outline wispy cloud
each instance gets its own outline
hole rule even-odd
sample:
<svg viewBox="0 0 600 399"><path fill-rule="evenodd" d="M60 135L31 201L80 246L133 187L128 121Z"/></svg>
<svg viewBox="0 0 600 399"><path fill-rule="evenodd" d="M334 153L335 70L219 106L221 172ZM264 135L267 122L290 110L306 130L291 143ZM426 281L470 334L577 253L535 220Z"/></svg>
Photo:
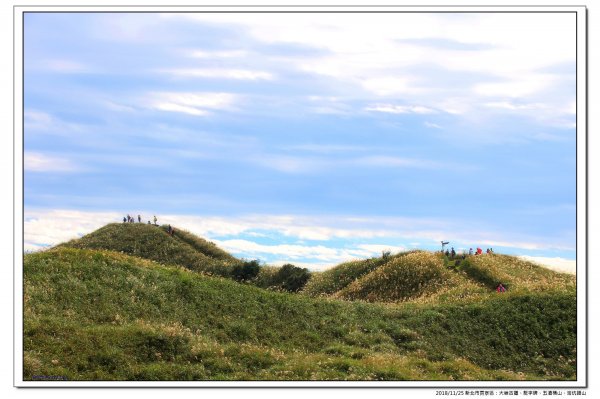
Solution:
<svg viewBox="0 0 600 399"><path fill-rule="evenodd" d="M385 167L406 168L436 169L447 168L450 166L439 162L426 159L408 158L404 157L388 156L380 155L382 156L372 156L359 158L356 163L367 166Z"/></svg>
<svg viewBox="0 0 600 399"><path fill-rule="evenodd" d="M299 259L301 263L296 265L308 266L312 269L356 259L362 259L381 255L382 251L400 252L406 249L402 246L392 246L380 244L367 244L359 245L354 248L343 248L321 245L291 245L287 244L271 245L265 245L246 240L239 240L234 240L214 241L220 246L227 250L237 254L245 254L250 257L263 256L267 255L271 257L285 257L287 262L297 262ZM305 261L311 260L320 266L315 267L315 265Z"/></svg>
<svg viewBox="0 0 600 399"><path fill-rule="evenodd" d="M428 47L440 50L471 51L491 50L495 48L495 46L488 43L474 42L470 42L441 38L420 38L398 39L396 42L402 45L404 44Z"/></svg>
<svg viewBox="0 0 600 399"><path fill-rule="evenodd" d="M52 156L37 152L24 152L24 167L25 171L46 173L53 172L72 172L82 170L69 160L58 156Z"/></svg>
<svg viewBox="0 0 600 399"><path fill-rule="evenodd" d="M218 50L214 51L202 50L189 50L185 53L190 57L202 59L207 59L211 60L217 58L221 59L224 58L237 58L246 57L250 53L245 50Z"/></svg>
<svg viewBox="0 0 600 399"><path fill-rule="evenodd" d="M490 108L496 108L510 110L531 110L547 108L544 104L538 103L520 104L507 101L500 101L496 102L488 102L483 105Z"/></svg>
<svg viewBox="0 0 600 399"><path fill-rule="evenodd" d="M24 127L27 133L34 132L47 132L57 134L69 134L75 132L80 132L85 129L82 124L67 122L49 113L33 109L26 109L24 112Z"/></svg>
<svg viewBox="0 0 600 399"><path fill-rule="evenodd" d="M24 250L35 250L58 244L81 236L97 229L108 223L117 219L119 215L113 212L87 212L71 210L50 210L38 211L26 210L24 217Z"/></svg>
<svg viewBox="0 0 600 399"><path fill-rule="evenodd" d="M366 107L365 110L379 112L397 114L406 114L410 113L419 114L430 114L438 112L434 109L423 106L417 105L405 105L383 104L377 104Z"/></svg>
<svg viewBox="0 0 600 399"><path fill-rule="evenodd" d="M226 110L231 110L238 97L230 93L196 92L191 93L185 92L156 92L149 95L146 101L147 106L151 108L164 111L184 113L197 116L201 116L208 115L211 111Z"/></svg>
<svg viewBox="0 0 600 399"><path fill-rule="evenodd" d="M250 81L265 80L272 80L276 77L270 72L245 69L217 68L182 68L180 69L163 69L158 72L163 73L177 77L191 77L219 79L250 80Z"/></svg>
<svg viewBox="0 0 600 399"><path fill-rule="evenodd" d="M430 122L426 121L425 120L424 125L425 127L435 129L443 129L443 127L442 126L435 123Z"/></svg>

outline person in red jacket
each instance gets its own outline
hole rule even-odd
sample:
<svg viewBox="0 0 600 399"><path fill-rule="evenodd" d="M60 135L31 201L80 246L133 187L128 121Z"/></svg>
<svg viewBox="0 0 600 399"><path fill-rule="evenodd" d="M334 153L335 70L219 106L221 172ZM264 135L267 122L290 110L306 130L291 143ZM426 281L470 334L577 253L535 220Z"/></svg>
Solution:
<svg viewBox="0 0 600 399"><path fill-rule="evenodd" d="M482 253L482 249L478 247L477 250L477 255L481 255Z"/></svg>
<svg viewBox="0 0 600 399"><path fill-rule="evenodd" d="M506 292L506 288L504 287L502 283L500 283L497 288L496 291L500 293L501 292Z"/></svg>

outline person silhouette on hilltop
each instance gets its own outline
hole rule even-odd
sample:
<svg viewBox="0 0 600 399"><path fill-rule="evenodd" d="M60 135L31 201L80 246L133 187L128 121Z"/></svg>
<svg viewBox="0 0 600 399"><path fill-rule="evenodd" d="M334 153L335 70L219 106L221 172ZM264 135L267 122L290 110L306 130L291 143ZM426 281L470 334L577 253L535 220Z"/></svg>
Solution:
<svg viewBox="0 0 600 399"><path fill-rule="evenodd" d="M141 217L138 213L138 222L141 223Z"/></svg>
<svg viewBox="0 0 600 399"><path fill-rule="evenodd" d="M154 214L153 222L154 220L154 225L158 224L157 223L157 218Z"/></svg>

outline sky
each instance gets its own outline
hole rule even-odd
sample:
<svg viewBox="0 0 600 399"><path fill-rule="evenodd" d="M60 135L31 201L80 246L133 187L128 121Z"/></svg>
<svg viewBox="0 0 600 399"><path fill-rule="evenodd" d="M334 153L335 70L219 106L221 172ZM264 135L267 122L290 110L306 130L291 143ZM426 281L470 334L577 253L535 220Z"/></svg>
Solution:
<svg viewBox="0 0 600 399"><path fill-rule="evenodd" d="M207 238L237 256L276 265L290 263L318 271L347 260L380 255L383 250L439 249L442 239L459 251L482 247L574 271L576 222L575 13L369 13L326 13L165 13L27 13L24 22L24 223L25 251L42 249L88 233L127 214L171 224Z"/></svg>

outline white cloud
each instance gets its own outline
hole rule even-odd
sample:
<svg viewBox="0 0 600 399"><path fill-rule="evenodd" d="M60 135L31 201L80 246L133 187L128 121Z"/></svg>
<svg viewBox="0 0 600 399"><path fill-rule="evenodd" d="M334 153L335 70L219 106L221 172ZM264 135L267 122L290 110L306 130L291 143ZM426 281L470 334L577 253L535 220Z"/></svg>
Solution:
<svg viewBox="0 0 600 399"><path fill-rule="evenodd" d="M228 251L239 254L248 254L250 257L262 254L263 255L267 254L277 256L285 256L289 259L313 259L330 262L335 262L345 258L345 251L320 245L316 246L292 245L287 244L275 245L265 245L246 240L237 239L235 240L215 240L216 244Z"/></svg>
<svg viewBox="0 0 600 399"><path fill-rule="evenodd" d="M510 110L530 110L541 109L545 108L545 105L540 103L524 104L517 104L506 101L500 101L496 102L488 102L483 105L490 108L496 108Z"/></svg>
<svg viewBox="0 0 600 399"><path fill-rule="evenodd" d="M410 158L390 156L371 156L358 159L357 163L368 166L389 167L398 167L415 168L432 169L447 168L449 165L444 165L437 162L425 159Z"/></svg>
<svg viewBox="0 0 600 399"><path fill-rule="evenodd" d="M246 57L249 53L244 50L219 50L215 51L199 50L190 50L186 52L189 57L204 59L227 58L239 58Z"/></svg>
<svg viewBox="0 0 600 399"><path fill-rule="evenodd" d="M145 101L148 107L159 110L184 113L199 116L204 116L215 110L231 110L238 97L230 93L196 92L191 93L185 92L157 92L155 93L150 93Z"/></svg>
<svg viewBox="0 0 600 399"><path fill-rule="evenodd" d="M116 221L119 217L118 213L110 212L90 212L67 210L25 210L24 221L24 250L35 250L49 246L52 246L81 236L91 232L101 227L110 222Z"/></svg>
<svg viewBox="0 0 600 399"><path fill-rule="evenodd" d="M62 59L47 59L40 62L34 65L35 69L67 74L72 73L87 73L92 71L90 67L83 63L77 61Z"/></svg>
<svg viewBox="0 0 600 399"><path fill-rule="evenodd" d="M525 109L505 99L520 99L519 104L540 104L522 115L543 124L572 128L572 123L559 118L547 119L548 114L573 113L572 107L565 108L565 99L574 99L574 74L551 70L555 65L575 64L575 19L565 14L409 14L395 13L391 14L342 14L280 15L274 19L270 15L256 14L251 17L233 14L202 14L172 15L164 18L186 18L207 23L241 27L252 39L269 44L299 45L305 48L323 50L287 58L281 55L278 59L289 68L328 77L332 87L337 87L345 94L370 100L382 98L399 97L426 110L438 110L466 118L490 119L498 112L519 112ZM318 113L344 114L349 110L339 107L321 106L311 110ZM405 113L417 111L403 108L385 107L379 112ZM243 54L216 51L214 55L233 58ZM484 107L484 103L504 103L517 107ZM199 57L208 58L213 52L200 52ZM479 112L482 107L489 112Z"/></svg>
<svg viewBox="0 0 600 399"><path fill-rule="evenodd" d="M553 75L539 74L530 74L525 76L513 77L509 80L504 80L496 82L483 83L476 85L473 89L475 93L482 96L491 97L525 98L538 93L554 85L559 78Z"/></svg>
<svg viewBox="0 0 600 399"><path fill-rule="evenodd" d="M475 243L467 246L504 247L538 251L551 249L568 250L574 249L540 236L529 240L506 240L497 234L471 228L464 220L460 220L461 230L458 234L455 227L459 221L435 218L366 217L314 215L238 215L226 217L183 215L158 215L158 224L170 224L210 240L242 257L273 257L279 260L295 263L301 262L314 263L322 266L331 265L348 260L376 256L386 249L396 252L405 250L405 245L435 248L441 239L452 238L453 245L458 248L460 243ZM32 249L54 245L88 233L110 222L121 222L123 215L113 212L92 212L65 210L50 210L34 209L25 211L25 249ZM268 245L250 241L247 237L266 236L272 239L281 236L297 240L292 244L278 244ZM139 211L145 221L154 213ZM321 242L320 244L304 243L300 240ZM390 246L390 241L399 243Z"/></svg>
<svg viewBox="0 0 600 399"><path fill-rule="evenodd" d="M64 158L52 156L37 152L28 152L30 151L24 153L24 170L30 172L72 172L78 170L79 168L69 160Z"/></svg>
<svg viewBox="0 0 600 399"><path fill-rule="evenodd" d="M409 113L420 114L430 114L438 112L433 109L426 107L418 105L404 105L382 104L377 104L365 108L365 110L370 111L382 112L386 113L399 114L405 114Z"/></svg>
<svg viewBox="0 0 600 399"><path fill-rule="evenodd" d="M388 96L399 95L414 94L424 90L422 89L416 88L409 77L384 76L384 77L371 78L361 79L360 84L367 90L380 96Z"/></svg>
<svg viewBox="0 0 600 399"><path fill-rule="evenodd" d="M54 134L64 134L82 131L84 129L82 125L68 122L46 112L33 109L26 109L24 112L24 127L26 132L50 132Z"/></svg>
<svg viewBox="0 0 600 399"><path fill-rule="evenodd" d="M244 254L251 257L265 255L280 257L280 260L276 263L287 262L291 262L298 266L303 265L311 265L311 262L301 261L311 259L317 262L328 262L326 263L317 263L318 266L322 267L356 259L361 259L381 255L382 251L388 251L399 252L405 250L404 247L373 244L358 245L357 248L338 248L321 245L316 246L306 245L292 245L288 244L276 245L265 245L246 240L233 240L215 241L218 245L227 250L239 254ZM315 268L314 263L311 268Z"/></svg>
<svg viewBox="0 0 600 399"><path fill-rule="evenodd" d="M531 256L523 255L518 257L523 259L537 264L558 272L560 272L572 274L576 274L576 261L574 260L557 257L537 257Z"/></svg>
<svg viewBox="0 0 600 399"><path fill-rule="evenodd" d="M159 71L176 77L189 77L212 78L216 78L240 80L249 80L253 81L258 80L274 80L274 76L271 72L242 69L218 68L220 69L206 68L188 68L186 69L167 69Z"/></svg>
<svg viewBox="0 0 600 399"><path fill-rule="evenodd" d="M431 122L425 121L424 124L425 127L436 129L443 129L442 126L439 125Z"/></svg>
<svg viewBox="0 0 600 399"><path fill-rule="evenodd" d="M202 116L209 114L209 112L205 110L189 106L187 106L175 103L161 102L157 102L153 104L154 108L158 110L165 111L177 112L189 114L191 115Z"/></svg>

